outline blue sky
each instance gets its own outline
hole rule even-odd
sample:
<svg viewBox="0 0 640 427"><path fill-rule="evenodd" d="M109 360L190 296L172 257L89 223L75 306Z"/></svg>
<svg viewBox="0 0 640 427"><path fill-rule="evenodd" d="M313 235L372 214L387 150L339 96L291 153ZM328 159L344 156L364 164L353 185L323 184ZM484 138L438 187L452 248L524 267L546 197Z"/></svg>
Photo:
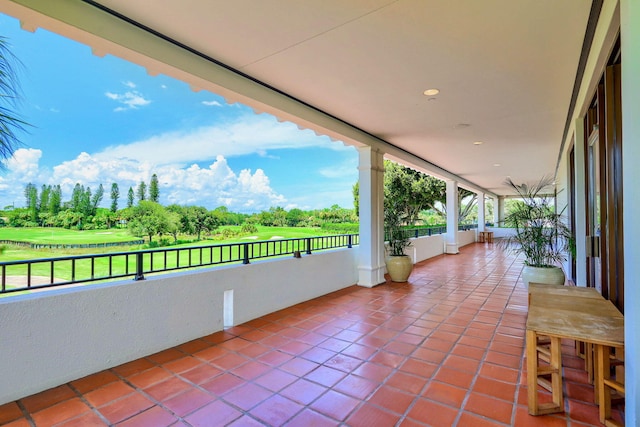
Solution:
<svg viewBox="0 0 640 427"><path fill-rule="evenodd" d="M162 75L150 77L144 68L109 55L102 58L92 55L89 47L41 29L33 33L21 30L16 19L0 13L0 35L7 38L12 50L22 63L18 74L24 98L17 109L22 118L32 126L21 137L23 145L10 160L5 161L6 170L0 173L0 208L12 204L19 208L25 205L24 186L30 182L39 187L44 184L62 184L63 200L68 200L76 182L95 190L102 182L106 193L102 205L106 207L110 204L108 192L113 182L119 183L121 208L125 206L128 187L135 188L142 179L148 183L153 172L159 177L161 204L202 205L210 209L223 205L236 212L256 212L274 206L307 209L325 208L335 204L348 208L354 207L351 189L357 178L357 150L306 130L300 130L293 123L280 123L269 114L255 114L252 109L240 104L227 104L222 97L207 91L194 92L184 83Z"/></svg>

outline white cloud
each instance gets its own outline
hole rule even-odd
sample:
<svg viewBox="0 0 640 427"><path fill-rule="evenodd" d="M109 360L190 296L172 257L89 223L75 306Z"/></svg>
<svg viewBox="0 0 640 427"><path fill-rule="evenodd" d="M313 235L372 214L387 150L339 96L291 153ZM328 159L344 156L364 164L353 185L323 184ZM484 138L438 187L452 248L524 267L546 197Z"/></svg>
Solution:
<svg viewBox="0 0 640 427"><path fill-rule="evenodd" d="M184 169L176 169L168 168L158 173L161 185L161 195L163 186L167 187L167 203L202 205L210 209L222 205L227 206L230 210L243 212L267 209L272 206L285 204L286 200L284 196L275 192L270 185L269 179L260 168L253 173L246 168L238 174L231 170L223 156L218 156L215 161L207 168L200 168L197 164Z"/></svg>
<svg viewBox="0 0 640 427"><path fill-rule="evenodd" d="M354 171L356 171L358 167L358 159L354 157L348 160L338 164L333 165L329 167L322 168L318 171L321 176L332 179L337 179L354 176Z"/></svg>
<svg viewBox="0 0 640 427"><path fill-rule="evenodd" d="M148 139L109 147L95 155L102 160L127 158L139 161L146 161L159 165L174 163L186 164L212 160L219 156L230 157L258 153L266 157L268 150L319 147L341 150L349 148L338 142L331 142L328 137L318 137L311 130L300 131L293 123L279 123L273 116L248 114L240 117L232 122L161 134Z"/></svg>
<svg viewBox="0 0 640 427"><path fill-rule="evenodd" d="M123 85L130 88L135 88L136 86L136 84L130 81L125 81L127 82L123 82Z"/></svg>
<svg viewBox="0 0 640 427"><path fill-rule="evenodd" d="M48 181L48 174L46 170L41 170L39 163L42 156L42 151L38 149L26 149L22 148L15 151L13 157L4 161L6 169L3 173L0 173L0 194L1 196L0 207L14 203L17 206L22 206L24 202L24 186L29 183L33 183L39 186Z"/></svg>
<svg viewBox="0 0 640 427"><path fill-rule="evenodd" d="M63 162L53 168L53 173L43 173L38 166L42 154L41 150L21 149L7 164L7 176L0 176L0 207L14 203L18 207L24 206L24 186L31 181L39 187L43 184L60 184L64 200L68 199L76 182L95 191L101 183L107 194L113 181L119 184L121 197L119 206L124 207L128 187L136 188L141 181L148 183L153 172L158 175L160 187L160 201L164 204L199 205L211 209L223 205L233 211L248 212L265 210L273 206L282 206L287 204L286 198L271 188L268 176L260 168L253 172L247 168L237 173L232 170L223 156L219 156L205 169L195 164L182 168L170 166L155 166L148 162L140 162L129 159L101 159L84 152L78 155L75 159ZM101 204L105 207L111 202L106 194Z"/></svg>
<svg viewBox="0 0 640 427"><path fill-rule="evenodd" d="M206 106L213 106L220 107L223 105L219 102L214 100L215 101L202 101L202 104Z"/></svg>
<svg viewBox="0 0 640 427"><path fill-rule="evenodd" d="M113 111L124 111L132 109L136 109L143 106L150 104L152 101L145 99L143 95L137 91L128 91L121 94L110 92L106 92L105 94L108 98L116 101L125 106L117 107Z"/></svg>

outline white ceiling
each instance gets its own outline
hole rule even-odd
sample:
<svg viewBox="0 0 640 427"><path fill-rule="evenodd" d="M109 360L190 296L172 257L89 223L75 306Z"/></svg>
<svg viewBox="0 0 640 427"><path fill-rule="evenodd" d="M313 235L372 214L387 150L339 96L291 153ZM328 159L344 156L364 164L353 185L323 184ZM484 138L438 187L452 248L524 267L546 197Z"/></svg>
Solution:
<svg viewBox="0 0 640 427"><path fill-rule="evenodd" d="M555 171L590 9L591 0L232 0L97 0L99 4L367 132L496 194L510 194L502 182L509 175L515 182L535 180ZM433 98L422 94L427 88L437 88L441 92Z"/></svg>

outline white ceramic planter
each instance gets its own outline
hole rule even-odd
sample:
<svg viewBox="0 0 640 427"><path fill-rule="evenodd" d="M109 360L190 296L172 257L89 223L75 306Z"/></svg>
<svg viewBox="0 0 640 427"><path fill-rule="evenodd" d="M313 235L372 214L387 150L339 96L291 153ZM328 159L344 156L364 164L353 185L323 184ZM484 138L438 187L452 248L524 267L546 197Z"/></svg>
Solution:
<svg viewBox="0 0 640 427"><path fill-rule="evenodd" d="M528 288L530 282L557 285L564 285L565 281L565 276L563 270L559 267L540 267L524 266L522 273L522 279L526 287Z"/></svg>
<svg viewBox="0 0 640 427"><path fill-rule="evenodd" d="M387 271L390 277L393 282L406 282L411 273L413 268L413 264L411 258L406 255L402 256L391 256L386 259L386 263Z"/></svg>

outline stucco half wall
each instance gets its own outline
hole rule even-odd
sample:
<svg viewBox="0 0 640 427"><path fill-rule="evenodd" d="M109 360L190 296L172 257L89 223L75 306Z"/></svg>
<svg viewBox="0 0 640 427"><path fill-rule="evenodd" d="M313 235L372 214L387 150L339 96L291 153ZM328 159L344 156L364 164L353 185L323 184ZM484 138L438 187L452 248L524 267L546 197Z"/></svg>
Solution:
<svg viewBox="0 0 640 427"><path fill-rule="evenodd" d="M137 282L127 281L46 291L0 298L0 361L0 404L8 402L224 329L225 311L236 325L264 315L355 284L357 280L357 247L280 260L257 262L248 265L217 268L194 272L164 275ZM233 291L233 298L227 298L225 307L225 291Z"/></svg>

